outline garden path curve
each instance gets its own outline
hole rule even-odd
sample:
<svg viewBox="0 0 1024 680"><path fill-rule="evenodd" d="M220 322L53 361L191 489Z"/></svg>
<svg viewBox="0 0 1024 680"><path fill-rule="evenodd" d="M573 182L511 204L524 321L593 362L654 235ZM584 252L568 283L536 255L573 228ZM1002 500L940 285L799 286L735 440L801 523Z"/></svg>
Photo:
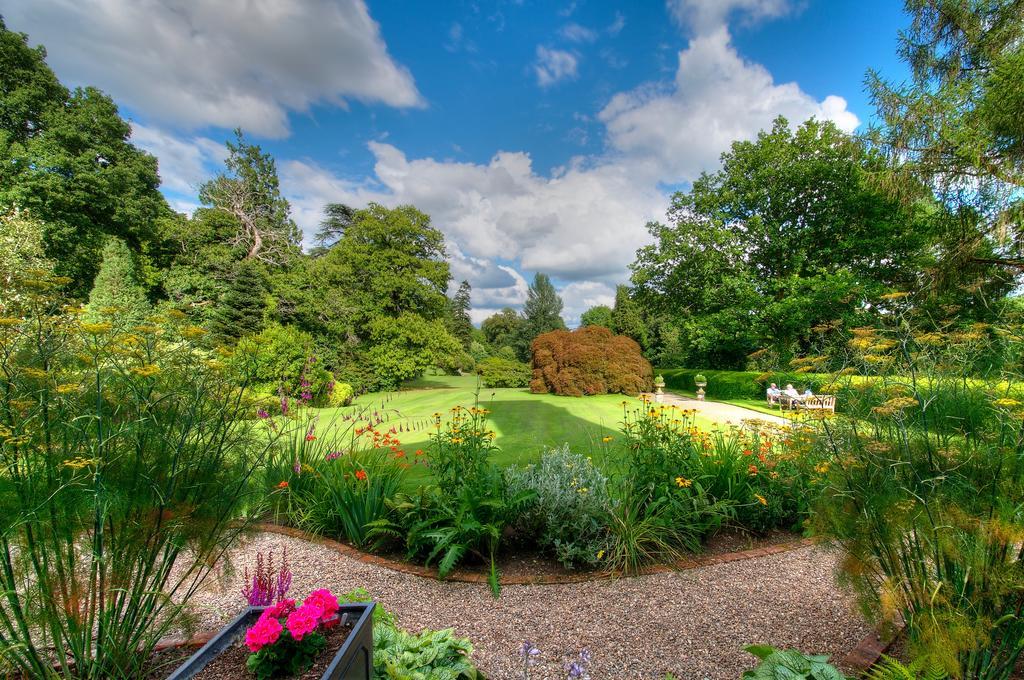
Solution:
<svg viewBox="0 0 1024 680"><path fill-rule="evenodd" d="M471 638L475 649L473 658L490 680L523 678L518 652L526 639L541 649L540 662L530 673L531 680L565 678L564 661L585 646L594 654L590 674L594 680L626 678L660 679L669 670L679 679L734 680L754 659L741 648L752 643L764 643L845 657L870 630L853 611L851 597L835 584L836 556L822 547L806 546L784 552L668 573L582 583L506 586L496 601L485 584L445 582L404 573L349 557L325 544L263 531L233 552L237 570L222 569L219 578L203 587L194 602L200 628L215 628L235 616L240 608L241 568L258 551L286 552L294 575L292 595L300 596L322 586L340 592L364 587L375 600L397 615L400 624L410 630L454 627L457 634Z"/></svg>
<svg viewBox="0 0 1024 680"><path fill-rule="evenodd" d="M764 413L722 402L702 400L678 395L666 391L663 395L662 404L676 405L686 409L694 409L703 415L720 423L731 422L737 424L744 420L759 420L781 425L787 425L792 422L783 417Z"/></svg>

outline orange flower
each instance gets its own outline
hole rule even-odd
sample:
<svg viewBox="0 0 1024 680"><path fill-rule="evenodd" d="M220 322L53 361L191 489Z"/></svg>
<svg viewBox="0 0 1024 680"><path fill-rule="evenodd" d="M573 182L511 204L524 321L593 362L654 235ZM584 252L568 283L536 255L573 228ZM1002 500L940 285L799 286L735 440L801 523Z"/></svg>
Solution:
<svg viewBox="0 0 1024 680"><path fill-rule="evenodd" d="M358 480L362 481L367 479L367 473L363 470L361 469L356 471L355 475Z"/></svg>
<svg viewBox="0 0 1024 680"><path fill-rule="evenodd" d="M420 456L424 455L424 451L422 449L418 449L414 452L416 456Z"/></svg>
<svg viewBox="0 0 1024 680"><path fill-rule="evenodd" d="M753 454L752 450L748 449L746 449L743 451L743 455L747 456L751 456Z"/></svg>
<svg viewBox="0 0 1024 680"><path fill-rule="evenodd" d="M277 488L282 489L288 488L289 484L288 481L282 480L277 486Z"/></svg>
<svg viewBox="0 0 1024 680"><path fill-rule="evenodd" d="M307 434L305 438L306 441L314 441L316 440L316 436L312 434Z"/></svg>
<svg viewBox="0 0 1024 680"><path fill-rule="evenodd" d="M756 465L752 464L748 466L748 474L751 476L756 476L758 473L758 469Z"/></svg>
<svg viewBox="0 0 1024 680"><path fill-rule="evenodd" d="M406 452L403 450L398 450L395 454L396 459L397 458L402 458L406 457Z"/></svg>

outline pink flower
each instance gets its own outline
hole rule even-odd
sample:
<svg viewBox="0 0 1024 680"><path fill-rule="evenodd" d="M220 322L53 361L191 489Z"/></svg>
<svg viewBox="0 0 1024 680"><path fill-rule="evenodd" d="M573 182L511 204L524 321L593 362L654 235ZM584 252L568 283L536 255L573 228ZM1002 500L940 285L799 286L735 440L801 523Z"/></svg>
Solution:
<svg viewBox="0 0 1024 680"><path fill-rule="evenodd" d="M272 644L278 640L283 629L281 623L275 618L261 616L254 626L248 629L245 636L245 642L250 651L254 653L259 651L263 647L267 645Z"/></svg>
<svg viewBox="0 0 1024 680"><path fill-rule="evenodd" d="M261 618L279 618L283 616L286 616L295 610L296 603L294 599L283 599L273 605L266 608L261 615Z"/></svg>
<svg viewBox="0 0 1024 680"><path fill-rule="evenodd" d="M321 620L325 621L332 618L339 609L338 599L328 589L319 589L311 593L304 601L304 605L313 605L319 607L322 611Z"/></svg>
<svg viewBox="0 0 1024 680"><path fill-rule="evenodd" d="M300 641L307 634L316 630L323 612L321 608L312 604L304 604L293 612L289 614L286 621L286 625L291 635L296 641Z"/></svg>

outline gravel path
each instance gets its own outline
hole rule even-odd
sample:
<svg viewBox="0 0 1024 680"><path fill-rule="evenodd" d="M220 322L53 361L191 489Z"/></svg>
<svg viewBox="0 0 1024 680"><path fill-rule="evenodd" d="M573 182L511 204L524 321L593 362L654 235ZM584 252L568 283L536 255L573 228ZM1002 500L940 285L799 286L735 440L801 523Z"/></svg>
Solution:
<svg viewBox="0 0 1024 680"><path fill-rule="evenodd" d="M328 547L276 534L264 533L253 536L245 547L236 551L235 570L223 569L216 583L209 583L193 602L202 628L214 628L237 614L240 607L241 568L259 550L287 551L295 575L291 593L298 598L320 586L341 592L361 587L397 616L401 625L410 630L453 627L473 642L475 663L493 680L522 678L517 651L526 639L541 649L540 662L530 674L534 680L564 678L564 659L586 646L593 654L591 678L660 678L669 670L682 679L734 680L753 659L741 650L745 644L766 643L833 655L837 660L851 650L870 629L852 612L850 599L834 584L835 557L821 548L807 547L780 554L672 573L580 584L505 587L496 601L485 585L441 582L397 572L342 556Z"/></svg>
<svg viewBox="0 0 1024 680"><path fill-rule="evenodd" d="M663 396L662 404L676 405L685 409L694 409L705 416L720 423L730 422L737 424L744 420L759 420L781 425L790 425L792 422L783 417L764 413L726 403L712 401L700 400L671 393L665 392Z"/></svg>

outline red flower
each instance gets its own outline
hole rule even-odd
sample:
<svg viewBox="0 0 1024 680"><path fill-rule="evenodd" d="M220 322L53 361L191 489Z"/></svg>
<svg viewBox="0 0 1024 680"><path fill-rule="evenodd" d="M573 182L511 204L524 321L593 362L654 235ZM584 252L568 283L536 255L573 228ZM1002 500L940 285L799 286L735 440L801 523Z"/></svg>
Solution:
<svg viewBox="0 0 1024 680"><path fill-rule="evenodd" d="M396 451L395 456L397 458L403 458L406 456L406 452L403 450L400 450Z"/></svg>
<svg viewBox="0 0 1024 680"><path fill-rule="evenodd" d="M312 441L316 440L316 436L311 434L307 434L305 438L306 441Z"/></svg>
<svg viewBox="0 0 1024 680"><path fill-rule="evenodd" d="M289 485L288 481L286 481L282 480L277 486L277 488L282 489L286 489Z"/></svg>
<svg viewBox="0 0 1024 680"><path fill-rule="evenodd" d="M418 449L414 452L416 456L420 456L424 455L424 451L422 449Z"/></svg>
<svg viewBox="0 0 1024 680"><path fill-rule="evenodd" d="M361 481L367 479L367 473L363 470L361 469L356 471L355 475L357 479Z"/></svg>

